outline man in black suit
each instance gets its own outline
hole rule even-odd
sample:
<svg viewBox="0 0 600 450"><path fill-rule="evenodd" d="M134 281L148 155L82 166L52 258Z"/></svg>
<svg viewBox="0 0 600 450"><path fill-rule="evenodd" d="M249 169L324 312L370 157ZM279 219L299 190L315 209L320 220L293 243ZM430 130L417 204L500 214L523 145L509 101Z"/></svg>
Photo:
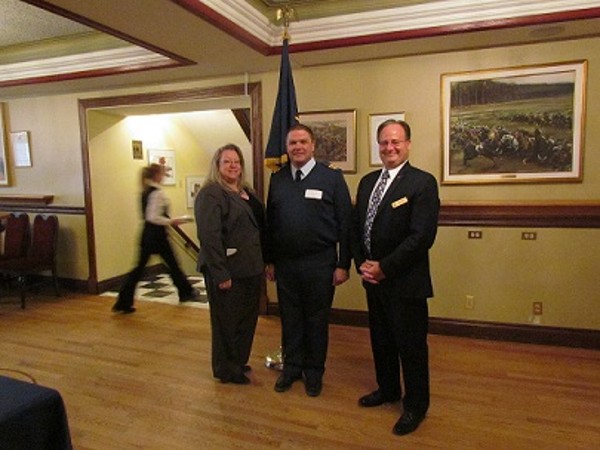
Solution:
<svg viewBox="0 0 600 450"><path fill-rule="evenodd" d="M424 418L429 406L429 376L427 339L428 323L428 310L427 299L433 295L428 252L435 240L439 210L438 184L432 175L410 165L408 159L411 142L410 126L405 122L391 119L385 121L378 127L377 136L383 169L369 173L360 180L353 216L352 239L353 255L367 295L371 341L378 389L360 398L358 403L365 408L403 399L403 413L392 431L399 435L409 434L417 428ZM404 396L401 387L400 370L404 386Z"/></svg>

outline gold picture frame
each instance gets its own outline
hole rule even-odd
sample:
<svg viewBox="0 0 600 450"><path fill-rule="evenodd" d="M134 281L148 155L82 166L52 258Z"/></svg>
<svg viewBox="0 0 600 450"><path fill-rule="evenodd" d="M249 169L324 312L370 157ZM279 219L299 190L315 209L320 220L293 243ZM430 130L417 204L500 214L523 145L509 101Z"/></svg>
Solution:
<svg viewBox="0 0 600 450"><path fill-rule="evenodd" d="M552 182L577 182L582 180L582 166L587 60L553 64L495 69L480 71L445 74L441 75L442 109L442 137L443 141L442 184Z"/></svg>
<svg viewBox="0 0 600 450"><path fill-rule="evenodd" d="M299 117L300 123L308 126L312 129L316 139L315 152L315 159L342 170L347 173L356 173L356 110L333 110L329 111L312 111L299 113Z"/></svg>
<svg viewBox="0 0 600 450"><path fill-rule="evenodd" d="M143 160L143 142L140 140L133 140L131 141L132 147L132 155L133 159L139 160Z"/></svg>
<svg viewBox="0 0 600 450"><path fill-rule="evenodd" d="M7 128L5 120L6 103L0 103L0 186L9 186L9 174L8 167L7 154L6 149L8 144L7 133Z"/></svg>

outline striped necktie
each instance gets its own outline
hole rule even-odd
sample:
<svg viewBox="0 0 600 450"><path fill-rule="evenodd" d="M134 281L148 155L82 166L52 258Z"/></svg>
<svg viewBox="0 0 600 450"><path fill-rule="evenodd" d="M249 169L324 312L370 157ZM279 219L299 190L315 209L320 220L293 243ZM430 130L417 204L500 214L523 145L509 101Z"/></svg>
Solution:
<svg viewBox="0 0 600 450"><path fill-rule="evenodd" d="M378 209L380 203L382 199L384 190L390 173L385 169L381 175L379 181L373 191L367 211L364 227L363 240L369 256L371 252L371 232L374 218Z"/></svg>
<svg viewBox="0 0 600 450"><path fill-rule="evenodd" d="M299 169L297 169L295 175L295 180L296 182L300 182L302 179L302 171Z"/></svg>

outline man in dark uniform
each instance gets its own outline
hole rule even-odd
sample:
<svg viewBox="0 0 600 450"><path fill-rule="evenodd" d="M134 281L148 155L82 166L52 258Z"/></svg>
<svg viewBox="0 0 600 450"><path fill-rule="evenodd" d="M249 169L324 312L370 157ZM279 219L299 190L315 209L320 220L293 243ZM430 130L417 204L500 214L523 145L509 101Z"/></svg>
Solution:
<svg viewBox="0 0 600 450"><path fill-rule="evenodd" d="M328 342L329 315L336 286L347 280L351 259L349 244L351 212L351 202L349 192L341 171L330 168L314 160L315 140L312 130L307 126L299 124L290 128L287 135L287 151L290 162L271 176L267 203L268 241L266 256L267 278L271 281L277 281L277 292L281 318L284 368L275 385L276 392L286 392L304 374L306 394L317 397L321 392Z"/></svg>
<svg viewBox="0 0 600 450"><path fill-rule="evenodd" d="M403 399L403 413L393 429L394 433L401 435L415 431L424 418L429 406L429 374L427 336L428 328L428 310L427 299L433 295L429 264L429 250L435 240L440 205L436 180L432 175L410 165L408 159L411 142L410 126L404 121L386 120L378 127L377 136L383 169L369 173L359 183L356 205L353 212L352 245L353 257L367 294L371 342L378 389L360 398L358 403L365 408ZM401 370L404 387L403 397L400 379Z"/></svg>

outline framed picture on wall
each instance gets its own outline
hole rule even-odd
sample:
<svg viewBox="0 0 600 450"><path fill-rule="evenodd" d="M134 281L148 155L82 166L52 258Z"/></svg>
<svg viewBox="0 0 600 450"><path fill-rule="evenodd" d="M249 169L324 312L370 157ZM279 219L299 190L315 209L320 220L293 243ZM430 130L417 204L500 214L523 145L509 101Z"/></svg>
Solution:
<svg viewBox="0 0 600 450"><path fill-rule="evenodd" d="M377 139L377 129L381 123L389 119L400 120L405 120L405 112L396 112L394 113L378 113L369 115L369 138L370 158L369 162L370 166L381 166L382 162L379 155L379 147Z"/></svg>
<svg viewBox="0 0 600 450"><path fill-rule="evenodd" d="M165 174L162 181L161 185L176 185L175 151L174 150L160 149L148 149L148 164L156 163L164 166Z"/></svg>
<svg viewBox="0 0 600 450"><path fill-rule="evenodd" d="M5 120L5 110L6 108L5 103L0 103L0 185L9 185L8 167L6 154L7 142L7 134Z"/></svg>
<svg viewBox="0 0 600 450"><path fill-rule="evenodd" d="M352 173L356 173L356 110L333 110L331 111L325 111L305 112L299 113L300 122L308 126L313 130L316 139L315 154L315 159L340 169L344 172Z"/></svg>
<svg viewBox="0 0 600 450"><path fill-rule="evenodd" d="M28 131L17 131L10 133L10 138L13 158L15 167L30 167L32 166L30 150L30 136Z"/></svg>
<svg viewBox="0 0 600 450"><path fill-rule="evenodd" d="M582 139L584 132L585 90L587 61L498 69L442 75L443 169L442 184L582 181Z"/></svg>
<svg viewBox="0 0 600 450"><path fill-rule="evenodd" d="M143 144L141 140L132 140L132 153L133 159L142 160L143 160Z"/></svg>
<svg viewBox="0 0 600 450"><path fill-rule="evenodd" d="M198 192L201 188L204 182L205 177L201 176L186 176L186 202L187 208L193 208L194 206L195 198Z"/></svg>

